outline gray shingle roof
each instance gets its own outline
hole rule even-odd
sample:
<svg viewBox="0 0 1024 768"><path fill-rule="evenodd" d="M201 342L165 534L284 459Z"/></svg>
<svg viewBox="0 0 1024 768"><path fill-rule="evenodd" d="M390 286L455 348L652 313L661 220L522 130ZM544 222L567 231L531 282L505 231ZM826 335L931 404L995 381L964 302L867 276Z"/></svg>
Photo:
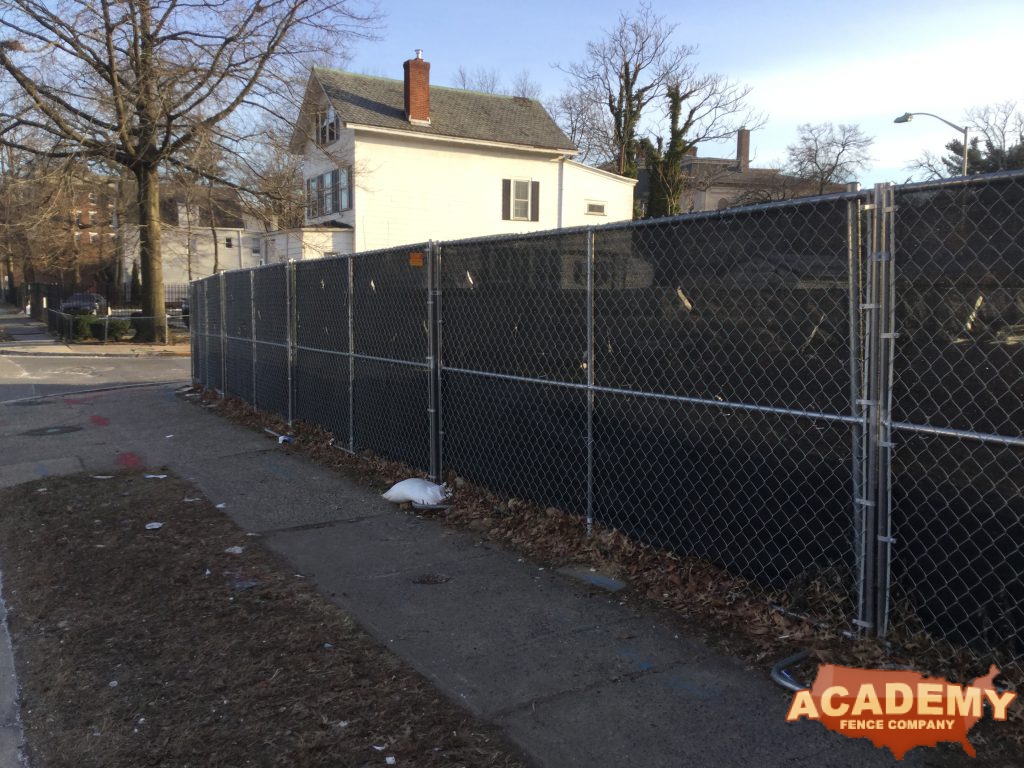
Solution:
<svg viewBox="0 0 1024 768"><path fill-rule="evenodd" d="M561 150L571 152L576 149L538 101L524 98L497 95L437 86L430 86L430 126L411 125L404 114L404 81L343 72L338 70L316 67L313 73L344 122L419 133L428 135L481 140Z"/></svg>

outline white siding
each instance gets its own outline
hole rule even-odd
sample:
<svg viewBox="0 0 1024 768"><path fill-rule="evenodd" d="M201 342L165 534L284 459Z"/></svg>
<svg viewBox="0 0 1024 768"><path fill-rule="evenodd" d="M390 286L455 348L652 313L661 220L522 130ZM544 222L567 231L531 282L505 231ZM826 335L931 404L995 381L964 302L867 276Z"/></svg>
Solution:
<svg viewBox="0 0 1024 768"><path fill-rule="evenodd" d="M633 213L633 192L635 181L567 160L564 164L563 181L563 200L562 227L599 225L619 221L631 220ZM602 203L605 208L605 215L587 214L587 202Z"/></svg>
<svg viewBox="0 0 1024 768"><path fill-rule="evenodd" d="M464 146L360 132L355 149L355 246L358 251L422 242L429 239L444 240L496 234L529 232L557 228L558 161L555 157L480 146ZM539 222L502 220L502 179L525 179L539 182Z"/></svg>
<svg viewBox="0 0 1024 768"><path fill-rule="evenodd" d="M187 283L190 278L194 280L214 274L214 235L208 227L191 228L165 225L161 226L161 257L164 284ZM253 244L261 240L263 232L232 228L218 228L216 232L217 242L217 265L220 271L258 266L265 255L262 248L257 252L252 252ZM124 228L122 232L126 264L126 274L130 272L132 261L138 259L138 228ZM232 247L228 248L225 241L231 239Z"/></svg>
<svg viewBox="0 0 1024 768"><path fill-rule="evenodd" d="M298 229L267 233L265 237L268 263L282 262L290 260L306 260L320 258L330 254L343 254L352 252L352 232L339 230Z"/></svg>
<svg viewBox="0 0 1024 768"><path fill-rule="evenodd" d="M411 134L386 134L358 129L342 128L338 141L324 149L307 142L303 174L305 180L344 166L351 169L350 210L313 219L310 224L336 220L354 227L354 238L340 250L338 243L322 244L307 243L326 252L364 251L434 240L448 240L489 235L514 234L576 226L603 224L632 218L634 181L565 160L554 149L549 153L424 139ZM502 218L502 180L521 179L539 183L539 221L506 220ZM281 243L270 260L286 258L312 258L298 243ZM587 200L605 203L604 216L586 215Z"/></svg>

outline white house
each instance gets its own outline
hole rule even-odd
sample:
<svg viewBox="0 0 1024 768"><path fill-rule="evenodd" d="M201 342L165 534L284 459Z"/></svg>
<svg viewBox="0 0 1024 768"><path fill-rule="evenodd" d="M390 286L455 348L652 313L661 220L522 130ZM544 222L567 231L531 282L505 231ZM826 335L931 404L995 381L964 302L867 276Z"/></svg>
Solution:
<svg viewBox="0 0 1024 768"><path fill-rule="evenodd" d="M178 284L208 276L218 271L258 266L266 262L265 230L259 221L246 213L236 191L230 189L198 187L188 188L167 184L161 188L161 255L164 284ZM122 225L120 229L126 267L123 274L128 275L133 261L137 261L139 252L138 229L132 225Z"/></svg>
<svg viewBox="0 0 1024 768"><path fill-rule="evenodd" d="M306 260L320 258L329 255L351 252L351 232L348 228L324 226L308 226L306 227L272 231L265 234L264 241L265 263L274 263L292 260Z"/></svg>
<svg viewBox="0 0 1024 768"><path fill-rule="evenodd" d="M404 63L405 80L392 80L315 67L311 73L291 150L303 154L307 201L306 224L336 230L340 252L355 252L414 243L608 223L632 218L634 180L574 162L575 148L536 100L429 85L429 63L418 56Z"/></svg>

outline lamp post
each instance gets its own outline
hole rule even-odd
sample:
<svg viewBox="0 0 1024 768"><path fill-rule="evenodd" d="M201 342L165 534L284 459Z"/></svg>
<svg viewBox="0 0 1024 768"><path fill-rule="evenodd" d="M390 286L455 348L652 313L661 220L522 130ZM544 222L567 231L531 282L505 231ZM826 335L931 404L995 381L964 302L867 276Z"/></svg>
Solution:
<svg viewBox="0 0 1024 768"><path fill-rule="evenodd" d="M941 121L947 125L963 134L962 157L962 175L967 176L968 156L968 129L957 125L935 114L923 112L915 113L906 112L902 115L894 119L894 123L907 123L911 121L914 116L919 115L929 116Z"/></svg>

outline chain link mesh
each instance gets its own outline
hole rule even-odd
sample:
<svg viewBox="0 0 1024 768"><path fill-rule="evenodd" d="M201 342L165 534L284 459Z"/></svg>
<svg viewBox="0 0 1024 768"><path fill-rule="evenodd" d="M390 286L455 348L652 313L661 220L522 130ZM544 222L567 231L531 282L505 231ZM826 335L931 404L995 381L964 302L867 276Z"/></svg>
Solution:
<svg viewBox="0 0 1024 768"><path fill-rule="evenodd" d="M860 344L850 333L851 250L848 235L850 198L691 217L596 232L594 268L594 520L656 545L708 560L750 580L752 587L774 590L773 599L803 609L831 610L832 606L805 606L811 584L827 580L828 599L848 609L853 600L856 566L851 496L852 426L841 418L851 416L851 346Z"/></svg>
<svg viewBox="0 0 1024 768"><path fill-rule="evenodd" d="M1024 403L1021 390L1024 354L1024 179L1018 175L953 184L920 185L896 190L894 303L896 339L893 388L894 454L892 473L893 558L890 627L921 642L955 650L966 646L1024 671L1024 463Z"/></svg>
<svg viewBox="0 0 1024 768"><path fill-rule="evenodd" d="M429 468L428 376L431 370L427 362L429 335L427 316L428 283L427 274L428 247L424 244L360 254L352 258L352 324L354 367L352 415L353 450L368 449L424 470Z"/></svg>
<svg viewBox="0 0 1024 768"><path fill-rule="evenodd" d="M255 398L261 410L272 412L286 419L290 419L289 334L289 277L287 264L276 264L253 270L253 317L255 337L254 352L254 374Z"/></svg>
<svg viewBox="0 0 1024 768"><path fill-rule="evenodd" d="M204 384L330 429L344 448L367 449L422 469L440 467L502 492L558 507L659 546L708 560L749 581L751 591L809 615L889 634L912 647L972 654L1024 669L1024 493L1024 409L1020 389L1024 358L1024 173L823 197L601 228L413 246L206 278L192 288L194 375Z"/></svg>
<svg viewBox="0 0 1024 768"><path fill-rule="evenodd" d="M322 426L334 434L338 445L351 449L349 439L350 409L349 302L349 257L295 263L295 290L292 298L295 316L294 418Z"/></svg>
<svg viewBox="0 0 1024 768"><path fill-rule="evenodd" d="M586 471L587 393L580 388L587 383L586 234L579 232L505 240L492 239L443 244L441 280L443 339L442 394L445 466L458 474L500 491L535 500L581 515L586 511Z"/></svg>
<svg viewBox="0 0 1024 768"><path fill-rule="evenodd" d="M224 273L224 307L223 312L225 327L225 392L257 405L253 395L254 374L253 370L254 356L253 331L252 276L250 271L240 270Z"/></svg>

